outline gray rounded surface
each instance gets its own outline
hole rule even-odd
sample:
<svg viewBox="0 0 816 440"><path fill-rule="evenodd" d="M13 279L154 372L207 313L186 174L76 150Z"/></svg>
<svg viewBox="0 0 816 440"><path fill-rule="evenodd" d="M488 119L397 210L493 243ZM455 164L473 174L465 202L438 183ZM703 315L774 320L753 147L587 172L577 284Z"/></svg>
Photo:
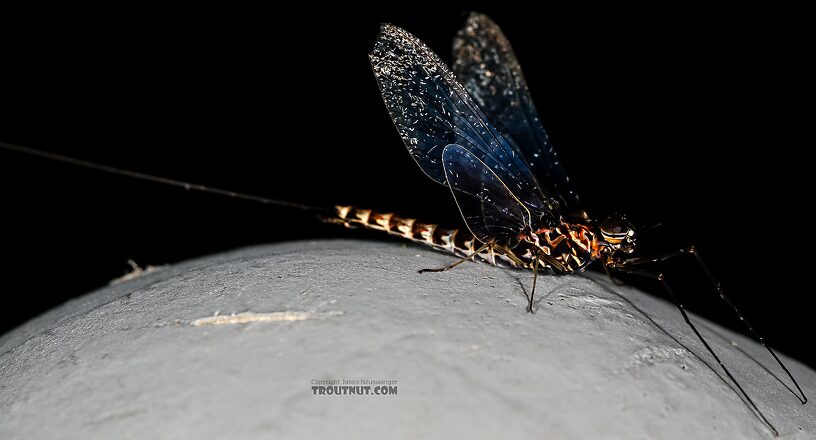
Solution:
<svg viewBox="0 0 816 440"><path fill-rule="evenodd" d="M768 438L772 436L730 386L672 305L627 287L613 287L598 275L539 277L537 314L526 313L523 288L529 289L530 273L468 263L448 272L417 274L416 269L449 264L452 257L411 246L353 241L317 241L256 247L182 263L88 294L27 323L0 339L0 438L270 438L358 437L437 438ZM813 404L802 405L781 383L744 353L754 357L780 377L784 377L765 350L753 342L710 324L702 331L784 438L815 438L816 414ZM395 381L397 395L318 395L316 382L344 379L375 387L380 379ZM808 395L816 397L816 374L803 364L783 358ZM744 354L712 331L736 342Z"/></svg>

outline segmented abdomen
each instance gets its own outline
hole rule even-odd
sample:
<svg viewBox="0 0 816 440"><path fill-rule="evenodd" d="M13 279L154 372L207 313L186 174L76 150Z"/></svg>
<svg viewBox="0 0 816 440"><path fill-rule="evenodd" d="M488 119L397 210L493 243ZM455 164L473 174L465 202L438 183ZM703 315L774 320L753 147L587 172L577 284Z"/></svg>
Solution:
<svg viewBox="0 0 816 440"><path fill-rule="evenodd" d="M331 221L343 224L348 227L359 227L381 231L396 236L429 246L437 250L463 257L474 253L482 244L468 231L456 229L444 229L435 224L419 223L416 219L400 217L392 213L380 213L367 209L362 209L346 205L339 205L335 207L336 218ZM517 266L507 257L490 249L479 254L477 258L490 264L515 267Z"/></svg>

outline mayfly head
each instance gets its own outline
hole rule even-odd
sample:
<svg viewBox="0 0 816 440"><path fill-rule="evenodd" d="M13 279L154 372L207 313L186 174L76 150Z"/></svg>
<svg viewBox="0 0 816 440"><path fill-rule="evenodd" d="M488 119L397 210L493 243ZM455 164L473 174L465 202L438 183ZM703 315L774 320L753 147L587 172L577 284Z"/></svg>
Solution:
<svg viewBox="0 0 816 440"><path fill-rule="evenodd" d="M615 214L605 218L598 226L600 233L600 238L612 252L622 252L626 254L631 254L635 249L636 244L635 239L635 230L633 225L628 221L624 215L619 214Z"/></svg>

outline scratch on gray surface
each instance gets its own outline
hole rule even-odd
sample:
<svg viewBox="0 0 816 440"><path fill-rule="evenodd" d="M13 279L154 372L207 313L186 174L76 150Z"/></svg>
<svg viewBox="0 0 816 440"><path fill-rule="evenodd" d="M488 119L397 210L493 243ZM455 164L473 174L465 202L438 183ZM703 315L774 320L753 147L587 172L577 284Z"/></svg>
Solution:
<svg viewBox="0 0 816 440"><path fill-rule="evenodd" d="M138 416L146 412L145 410L140 408L135 408L135 409L116 411L109 412L95 418L82 423L82 426L91 426L104 423L115 422L128 418Z"/></svg>
<svg viewBox="0 0 816 440"><path fill-rule="evenodd" d="M191 326L222 325L226 325L243 324L261 322L280 322L301 321L311 319L318 319L342 315L344 312L337 311L322 313L317 313L293 311L286 311L284 312L276 312L264 313L246 312L228 315L219 315L196 319L190 322Z"/></svg>
<svg viewBox="0 0 816 440"><path fill-rule="evenodd" d="M132 270L124 275L116 278L110 281L108 285L114 285L119 284L162 269L165 266L156 266L148 265L142 268L132 259L128 259L127 263L131 266Z"/></svg>
<svg viewBox="0 0 816 440"><path fill-rule="evenodd" d="M676 347L669 347L647 346L641 348L631 355L630 362L627 363L627 368L637 368L646 365L653 365L658 363L676 360L681 360L685 359L688 352L684 348Z"/></svg>

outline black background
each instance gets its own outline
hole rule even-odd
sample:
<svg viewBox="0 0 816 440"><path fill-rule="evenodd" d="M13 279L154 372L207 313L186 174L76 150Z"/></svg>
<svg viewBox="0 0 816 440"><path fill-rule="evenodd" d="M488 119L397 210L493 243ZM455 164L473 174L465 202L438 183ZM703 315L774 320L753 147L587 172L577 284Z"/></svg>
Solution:
<svg viewBox="0 0 816 440"><path fill-rule="evenodd" d="M53 10L21 15L4 14L0 140L141 171L269 197L322 206L349 203L450 225L462 224L448 190L426 179L407 154L383 106L367 58L381 22L391 22L416 34L449 62L452 39L472 5L444 7L408 3L387 9L305 8L301 11L145 10ZM638 225L665 224L639 240L647 254L694 243L754 326L778 348L814 366L816 359L810 349L812 292L811 281L810 167L801 152L812 146L810 99L806 95L804 32L794 12L735 9L686 8L649 10L543 8L535 11L505 4L484 8L513 42L544 123L585 203L595 216L622 210ZM0 150L0 189L2 196L2 330L9 329L66 300L102 286L127 271L126 259L157 266L244 246L288 240L339 237L388 238L322 224L290 211L103 174ZM728 325L735 325L694 265L682 259L666 269L693 310ZM658 286L636 283L656 295L663 295Z"/></svg>

